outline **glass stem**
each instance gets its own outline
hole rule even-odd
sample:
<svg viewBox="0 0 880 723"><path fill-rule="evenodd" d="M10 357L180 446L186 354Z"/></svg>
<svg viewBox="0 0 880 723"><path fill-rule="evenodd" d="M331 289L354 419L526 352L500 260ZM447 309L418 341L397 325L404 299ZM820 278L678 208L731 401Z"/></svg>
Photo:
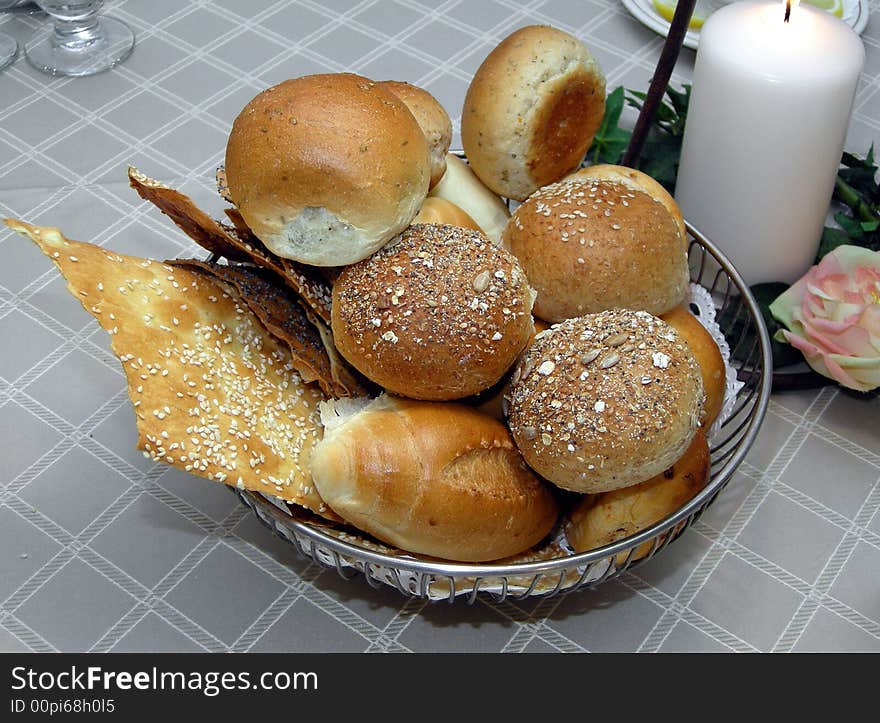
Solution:
<svg viewBox="0 0 880 723"><path fill-rule="evenodd" d="M85 17L71 20L54 19L54 27L53 44L69 50L78 50L86 48L92 45L102 37L102 33L98 14L94 13Z"/></svg>

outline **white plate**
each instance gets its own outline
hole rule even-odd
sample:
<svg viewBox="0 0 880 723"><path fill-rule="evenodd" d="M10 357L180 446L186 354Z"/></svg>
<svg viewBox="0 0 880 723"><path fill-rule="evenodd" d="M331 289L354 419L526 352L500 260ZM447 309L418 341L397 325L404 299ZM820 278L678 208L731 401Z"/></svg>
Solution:
<svg viewBox="0 0 880 723"><path fill-rule="evenodd" d="M652 30L665 37L670 27L670 23L658 13L654 7L652 0L620 0L634 18ZM869 11L868 0L843 0L843 14L842 19L846 22L859 34L863 33L869 18ZM696 50L699 38L699 30L689 30L686 34L683 46Z"/></svg>

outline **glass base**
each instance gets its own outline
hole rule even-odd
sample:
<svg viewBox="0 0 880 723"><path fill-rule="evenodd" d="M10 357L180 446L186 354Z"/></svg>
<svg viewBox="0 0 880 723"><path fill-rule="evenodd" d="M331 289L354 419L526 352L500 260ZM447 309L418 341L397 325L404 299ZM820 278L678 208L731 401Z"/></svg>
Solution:
<svg viewBox="0 0 880 723"><path fill-rule="evenodd" d="M108 70L126 59L132 51L135 39L132 30L123 22L110 17L103 16L99 19L100 37L93 41L65 46L56 44L52 23L42 28L25 45L25 53L28 61L37 69L51 75L76 76L88 76Z"/></svg>
<svg viewBox="0 0 880 723"><path fill-rule="evenodd" d="M0 70L4 69L15 60L17 53L17 44L15 40L8 35L0 33Z"/></svg>

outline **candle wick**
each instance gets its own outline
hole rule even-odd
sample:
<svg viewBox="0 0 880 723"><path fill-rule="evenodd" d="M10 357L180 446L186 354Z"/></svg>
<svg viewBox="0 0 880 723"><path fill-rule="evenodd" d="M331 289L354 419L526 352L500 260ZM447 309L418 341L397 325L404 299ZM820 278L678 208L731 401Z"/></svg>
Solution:
<svg viewBox="0 0 880 723"><path fill-rule="evenodd" d="M784 22L788 23L790 19L791 9L791 0L786 0L785 7Z"/></svg>

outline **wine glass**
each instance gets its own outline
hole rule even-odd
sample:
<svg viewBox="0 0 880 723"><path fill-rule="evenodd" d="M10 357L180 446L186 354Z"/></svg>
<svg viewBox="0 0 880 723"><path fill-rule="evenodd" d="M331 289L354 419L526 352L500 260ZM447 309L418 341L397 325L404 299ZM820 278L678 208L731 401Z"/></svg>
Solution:
<svg viewBox="0 0 880 723"><path fill-rule="evenodd" d="M17 43L12 37L4 33L0 33L0 70L4 69L13 62L17 54Z"/></svg>
<svg viewBox="0 0 880 723"><path fill-rule="evenodd" d="M25 45L25 53L29 62L39 70L52 75L85 76L108 70L128 57L134 47L134 34L126 24L114 18L98 15L104 0L36 0L39 7L52 17L52 22L39 29Z"/></svg>

